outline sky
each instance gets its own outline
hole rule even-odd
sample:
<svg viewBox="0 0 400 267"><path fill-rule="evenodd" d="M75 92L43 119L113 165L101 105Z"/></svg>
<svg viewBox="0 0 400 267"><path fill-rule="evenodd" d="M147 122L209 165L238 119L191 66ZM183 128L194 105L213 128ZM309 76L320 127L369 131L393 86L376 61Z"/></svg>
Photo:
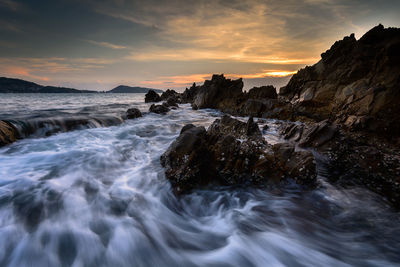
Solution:
<svg viewBox="0 0 400 267"><path fill-rule="evenodd" d="M148 0L144 1L112 0L28 0L24 1L0 0L0 76L19 78L43 84L93 90L108 90L120 84L164 89L171 88L181 91L195 82L200 83L215 73L223 73L230 78L244 78L245 89L257 86L272 84L278 88L284 85L299 68L316 63L320 58L320 54L326 50L337 40L354 33L358 39L372 27L381 23L386 27L400 27L400 0L347 0L217 0L213 1L199 0Z"/></svg>

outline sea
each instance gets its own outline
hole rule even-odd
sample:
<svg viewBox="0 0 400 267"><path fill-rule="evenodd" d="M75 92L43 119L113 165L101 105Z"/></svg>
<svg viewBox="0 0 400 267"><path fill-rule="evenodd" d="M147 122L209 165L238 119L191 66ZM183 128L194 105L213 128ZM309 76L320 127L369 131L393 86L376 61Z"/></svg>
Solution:
<svg viewBox="0 0 400 267"><path fill-rule="evenodd" d="M144 102L144 94L0 94L0 119L13 123L24 138L12 144L0 148L0 266L229 266L400 266L400 213L390 207L382 197L360 186L343 188L329 182L323 164L317 164L319 186L313 190L301 188L289 180L279 185L272 185L265 188L241 187L219 187L205 188L177 197L173 192L159 160L161 155L178 136L182 127L189 123L207 127L223 113L212 109L194 110L187 103L163 115L148 113L150 104ZM270 144L282 142L277 130L280 121L257 119L261 130L265 124L269 126L262 134ZM129 107L142 110L143 117L127 120L124 115Z"/></svg>

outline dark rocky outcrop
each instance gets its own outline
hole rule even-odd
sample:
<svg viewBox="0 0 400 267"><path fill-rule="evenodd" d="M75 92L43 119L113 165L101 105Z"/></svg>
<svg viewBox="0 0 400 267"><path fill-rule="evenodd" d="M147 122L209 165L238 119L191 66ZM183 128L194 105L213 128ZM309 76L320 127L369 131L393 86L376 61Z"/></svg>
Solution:
<svg viewBox="0 0 400 267"><path fill-rule="evenodd" d="M223 109L224 106L231 105L232 100L233 100L242 93L243 83L242 79L234 80L226 79L223 74L219 75L214 74L211 80L206 80L203 85L198 88L197 93L193 99L193 104L200 108L212 108Z"/></svg>
<svg viewBox="0 0 400 267"><path fill-rule="evenodd" d="M5 121L0 121L0 147L14 142L17 140L18 136L19 135L17 130L12 124Z"/></svg>
<svg viewBox="0 0 400 267"><path fill-rule="evenodd" d="M289 122L283 123L280 129L282 136L291 143L306 148L312 148L326 158L327 162L325 176L332 181L344 186L353 185L363 185L371 190L384 196L396 207L400 208L400 151L393 143L388 143L376 136L368 136L368 134L360 132L354 133L350 133L334 124L327 121L323 121L319 123L305 123L307 124Z"/></svg>
<svg viewBox="0 0 400 267"><path fill-rule="evenodd" d="M166 169L166 175L177 194L185 193L202 186L210 184L235 185L244 185L248 184L259 185L274 181L280 181L285 177L291 177L301 184L313 184L315 180L315 165L312 153L307 151L295 151L295 147L289 144L269 145L263 138L257 124L250 118L247 123L239 121L228 116L223 116L212 124L207 131L204 127L197 127L190 124L183 127L179 136L161 157L161 163Z"/></svg>
<svg viewBox="0 0 400 267"><path fill-rule="evenodd" d="M161 101L161 97L154 91L153 90L149 90L148 93L145 94L145 103L154 102L159 102Z"/></svg>
<svg viewBox="0 0 400 267"><path fill-rule="evenodd" d="M166 100L170 98L173 98L178 100L180 98L180 94L176 92L177 91L171 89L167 89L166 91L161 94L161 100L165 101Z"/></svg>
<svg viewBox="0 0 400 267"><path fill-rule="evenodd" d="M127 110L126 114L128 119L132 119L140 117L142 117L142 114L140 110L136 108L131 108Z"/></svg>
<svg viewBox="0 0 400 267"><path fill-rule="evenodd" d="M149 109L149 112L151 112L159 114L165 114L170 111L170 110L166 104L164 102L162 105L158 105L152 104Z"/></svg>
<svg viewBox="0 0 400 267"><path fill-rule="evenodd" d="M181 95L181 99L182 103L193 103L194 98L197 94L200 87L201 86L197 86L196 83L192 83L194 84L189 88L186 88L184 92Z"/></svg>
<svg viewBox="0 0 400 267"><path fill-rule="evenodd" d="M277 96L276 88L270 85L268 86L255 87L251 89L248 91L247 96L249 99L277 99L278 95Z"/></svg>
<svg viewBox="0 0 400 267"><path fill-rule="evenodd" d="M312 153L301 148L312 149L324 159L326 175L330 180L345 185L362 184L385 197L396 206L400 208L400 107L400 32L399 28L385 28L380 24L369 31L357 41L353 34L336 43L327 51L321 55L321 60L313 66L306 67L293 76L285 87L280 88L278 97L273 86L253 88L247 92L242 92L243 83L241 79L235 80L226 79L223 75L215 75L201 86L194 84L181 95L182 103L191 103L193 109L214 108L233 115L250 116L295 121L301 121L283 123L280 130L287 143L272 146L256 141L259 146L253 146L249 140L259 140L254 136L248 136L246 131L227 118L215 122L207 131L193 126L188 127L175 142L175 146L185 145L178 140L188 138L195 141L201 149L191 149L186 152L175 154L173 145L163 156L162 160L168 177L175 188L179 187L178 192L184 192L210 182L225 184L247 183L256 184L271 180L280 180L282 176L292 177L301 183L313 180L312 171L311 163L314 159ZM241 165L245 160L250 165ZM192 131L198 131L196 136ZM200 159L204 160L204 166Z"/></svg>
<svg viewBox="0 0 400 267"><path fill-rule="evenodd" d="M392 28L385 29L381 24L369 31L357 41L353 34L336 43L327 51L321 55L321 60L313 66L304 68L292 77L287 86L280 89L280 97L293 103L296 111L312 118L323 119L329 118L339 123L344 123L352 128L355 124L360 129L372 132L384 133L398 136L400 132L400 126L397 122L400 118L400 67L400 29Z"/></svg>

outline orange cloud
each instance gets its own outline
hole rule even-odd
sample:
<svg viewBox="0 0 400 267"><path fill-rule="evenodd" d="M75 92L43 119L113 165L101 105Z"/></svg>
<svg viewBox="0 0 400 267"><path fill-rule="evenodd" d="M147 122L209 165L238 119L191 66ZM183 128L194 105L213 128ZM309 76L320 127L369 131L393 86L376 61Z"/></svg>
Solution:
<svg viewBox="0 0 400 267"><path fill-rule="evenodd" d="M7 75L19 77L25 77L32 78L38 80L45 81L49 81L49 79L48 77L44 77L32 74L30 69L25 68L21 67L17 67L11 66L13 67L9 67L4 71L8 74Z"/></svg>
<svg viewBox="0 0 400 267"><path fill-rule="evenodd" d="M173 88L191 85L193 82L197 83L201 83L208 79L211 79L212 73L208 74L194 74L174 76L161 76L154 80L144 81L140 82L141 85L150 86L157 86L162 88L166 88L170 87ZM225 77L233 79L243 78L244 79L271 78L269 77L285 77L290 76L297 73L297 71L273 70L267 70L261 73L245 74L225 74Z"/></svg>

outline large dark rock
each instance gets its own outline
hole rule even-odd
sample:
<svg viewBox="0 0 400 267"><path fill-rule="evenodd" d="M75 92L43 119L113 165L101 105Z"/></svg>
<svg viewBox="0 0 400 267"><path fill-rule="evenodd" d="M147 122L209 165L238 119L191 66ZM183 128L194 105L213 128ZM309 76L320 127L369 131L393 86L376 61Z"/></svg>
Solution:
<svg viewBox="0 0 400 267"><path fill-rule="evenodd" d="M142 117L142 114L139 109L135 108L131 108L127 110L126 114L128 119L132 119L140 117Z"/></svg>
<svg viewBox="0 0 400 267"><path fill-rule="evenodd" d="M19 136L18 131L12 124L5 121L0 121L0 146L3 146L11 143L16 141L18 137Z"/></svg>
<svg viewBox="0 0 400 267"><path fill-rule="evenodd" d="M189 88L186 88L184 92L181 95L181 99L182 103L193 103L193 101L198 92L200 88L200 86L197 86L196 83L192 83L194 84Z"/></svg>
<svg viewBox="0 0 400 267"><path fill-rule="evenodd" d="M243 83L242 79L234 80L226 79L223 74L219 75L214 74L211 80L206 80L202 86L198 90L193 100L193 104L200 108L216 108L223 109L227 105L231 105L232 101L235 101L235 98L241 94L242 94Z"/></svg>
<svg viewBox="0 0 400 267"><path fill-rule="evenodd" d="M146 92L145 99L145 103L154 102L160 102L162 100L160 96L154 91L153 90L149 90L147 94Z"/></svg>
<svg viewBox="0 0 400 267"><path fill-rule="evenodd" d="M149 109L149 111L154 113L161 114L165 114L170 111L170 110L167 105L163 104L162 105L158 105L152 104Z"/></svg>
<svg viewBox="0 0 400 267"><path fill-rule="evenodd" d="M277 99L278 94L277 96L276 88L274 86L268 85L270 86L253 87L255 88L250 89L247 95L249 99L265 99L263 98L272 99Z"/></svg>
<svg viewBox="0 0 400 267"><path fill-rule="evenodd" d="M337 123L345 123L349 125L360 120L364 123L357 123L357 128L362 126L364 130L398 136L400 132L400 125L397 123L400 119L400 68L400 29L394 28L385 28L380 25L372 29L357 41L353 34L336 43L327 51L321 55L321 60L313 66L304 68L294 75L286 86L280 89L280 96L294 103L296 112L319 119L335 119Z"/></svg>
<svg viewBox="0 0 400 267"><path fill-rule="evenodd" d="M294 145L280 146L270 146L263 138L257 124L250 118L246 123L224 115L221 119L217 119L206 132L205 127L197 127L191 124L183 127L179 136L161 157L161 163L165 168L165 173L176 193L185 193L202 186L211 184L234 185L261 185L273 181L279 181L283 178L290 177L301 184L313 184L315 180L315 165L312 153L307 151L295 151Z"/></svg>
<svg viewBox="0 0 400 267"><path fill-rule="evenodd" d="M166 100L170 98L173 98L177 100L180 98L180 94L176 92L177 91L171 89L167 89L166 91L161 94L161 100L165 101Z"/></svg>

